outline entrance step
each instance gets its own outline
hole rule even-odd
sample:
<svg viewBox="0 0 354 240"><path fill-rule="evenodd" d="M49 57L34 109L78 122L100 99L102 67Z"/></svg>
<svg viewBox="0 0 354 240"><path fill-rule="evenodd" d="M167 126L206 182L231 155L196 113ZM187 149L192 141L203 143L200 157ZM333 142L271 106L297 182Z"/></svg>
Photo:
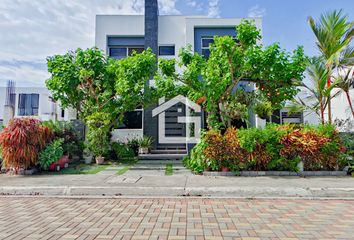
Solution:
<svg viewBox="0 0 354 240"><path fill-rule="evenodd" d="M182 160L188 154L182 154L178 153L176 154L145 154L139 155L139 160Z"/></svg>
<svg viewBox="0 0 354 240"><path fill-rule="evenodd" d="M187 152L185 149L184 149L154 149L156 150L151 150L151 154L185 154L186 156Z"/></svg>

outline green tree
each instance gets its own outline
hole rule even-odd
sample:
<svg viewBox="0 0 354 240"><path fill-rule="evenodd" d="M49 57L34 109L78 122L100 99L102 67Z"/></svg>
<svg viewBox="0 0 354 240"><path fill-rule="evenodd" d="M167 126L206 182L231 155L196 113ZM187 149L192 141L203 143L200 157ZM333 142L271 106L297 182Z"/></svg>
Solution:
<svg viewBox="0 0 354 240"><path fill-rule="evenodd" d="M314 19L311 17L308 18L309 24L316 38L316 43L318 48L326 61L326 67L328 72L327 87L330 91L331 88L333 68L334 69L339 66L340 61L340 57L343 52L349 47L351 42L354 35L354 22L348 21L347 16L343 14L342 10L338 11L334 11L326 13L321 15L320 20L316 23ZM328 99L328 120L330 124L332 122L331 105L331 94L329 94Z"/></svg>
<svg viewBox="0 0 354 240"><path fill-rule="evenodd" d="M86 50L78 49L74 52L69 52L64 55L55 55L47 59L49 73L51 73L51 78L46 81L47 88L52 91L54 99L60 102L63 107L72 107L77 110L81 119L85 121L88 117L97 112L104 113L110 116L112 125L122 118L125 112L131 111L144 103L145 97L143 93L147 82L154 73L156 67L155 56L149 49L140 54L135 54L124 59L118 60L110 58L105 55L97 48L91 48Z"/></svg>
<svg viewBox="0 0 354 240"><path fill-rule="evenodd" d="M236 113L249 110L256 101L246 101L241 104L239 95L251 95L259 97L270 103L273 109L278 109L284 106L285 101L293 98L298 91L296 87L301 82L306 65L302 47L297 48L292 55L281 49L277 43L264 48L259 42L261 38L260 31L251 21L244 20L236 29L237 34L236 39L229 36L215 37L214 42L210 47L210 55L208 59L193 52L190 46L181 50L179 56L180 60L161 60L159 64L159 74L155 79L159 95L171 97L177 94L184 94L193 100L201 104L207 113L209 127L226 127L230 125L231 113L235 116L244 116ZM255 84L258 89L257 93L248 93L241 88L235 92L236 88L243 81ZM176 64L184 70L181 74L175 68Z"/></svg>
<svg viewBox="0 0 354 240"><path fill-rule="evenodd" d="M310 85L303 82L300 87L305 89L303 93L308 95L304 99L301 95L293 99L293 104L290 106L291 112L296 112L307 109L312 111L319 115L321 119L322 124L326 123L325 122L324 112L327 106L328 100L327 96L329 93L326 83L328 78L328 71L325 65L325 60L321 57L313 57L308 60L308 65L306 71L309 77Z"/></svg>
<svg viewBox="0 0 354 240"><path fill-rule="evenodd" d="M95 111L103 111L110 112L114 111L115 97L114 83L115 84L114 76L108 71L109 67L109 60L98 48L92 48L85 50L79 48L74 52L70 51L64 55L57 55L47 58L48 71L52 75L46 82L47 87L52 93L55 100L60 102L63 108L72 107L77 110L80 119L84 119Z"/></svg>
<svg viewBox="0 0 354 240"><path fill-rule="evenodd" d="M353 88L354 84L354 71L351 69L343 68L345 69L340 69L340 70L337 74L339 75L336 77L335 78L337 82L336 85L336 87L340 88L345 95L347 99L353 118L354 116L354 111L351 98L350 95L350 90Z"/></svg>

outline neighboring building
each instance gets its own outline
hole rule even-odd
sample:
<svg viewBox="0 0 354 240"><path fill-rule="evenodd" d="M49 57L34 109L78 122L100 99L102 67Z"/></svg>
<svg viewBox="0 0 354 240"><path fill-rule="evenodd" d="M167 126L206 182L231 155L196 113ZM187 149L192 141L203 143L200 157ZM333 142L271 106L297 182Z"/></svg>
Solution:
<svg viewBox="0 0 354 240"><path fill-rule="evenodd" d="M100 15L96 16L96 31L95 38L96 46L104 51L108 55L113 58L120 59L129 56L133 51L140 52L149 47L157 54L159 58L165 58L169 59L178 57L179 49L189 45L198 53L208 57L209 53L209 44L213 42L213 36L236 36L235 27L241 23L242 18L231 18L227 19L219 18L212 18L197 16L158 16L157 1L152 0L150 1L145 1L145 16L135 15ZM165 144L159 144L158 134L158 117L152 115L152 109L139 109L126 115L125 120L125 124L113 132L113 140L122 140L134 137L140 137L144 135L151 136L155 139L155 148L164 148L169 146ZM167 137L181 137L185 136L186 126L182 127L182 123L177 120L178 116L184 113L187 109L177 106L173 106L166 114L170 114L170 124L166 124L165 132ZM258 121L253 114L249 120L252 126L259 126ZM255 18L255 25L261 30L262 26L261 19ZM249 86L245 84L246 90L253 90L253 86ZM175 111L182 109L180 113L175 113ZM154 84L151 80L149 84ZM174 122L171 118L175 118Z"/></svg>
<svg viewBox="0 0 354 240"><path fill-rule="evenodd" d="M24 117L28 116L35 117L43 121L48 120L69 120L68 115L68 110L61 109L58 103L53 102L50 91L44 87L14 87L14 91L13 96L14 100L13 113L14 117ZM3 122L6 102L7 92L7 87L0 87L0 126Z"/></svg>

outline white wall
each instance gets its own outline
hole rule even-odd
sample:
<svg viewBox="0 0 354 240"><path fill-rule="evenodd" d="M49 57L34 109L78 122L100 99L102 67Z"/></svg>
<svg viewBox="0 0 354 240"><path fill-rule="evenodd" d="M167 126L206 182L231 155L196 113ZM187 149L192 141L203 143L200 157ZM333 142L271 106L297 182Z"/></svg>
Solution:
<svg viewBox="0 0 354 240"><path fill-rule="evenodd" d="M143 136L143 130L141 129L116 129L111 132L112 135L111 140L113 142L126 142L129 140L137 139L141 139Z"/></svg>
<svg viewBox="0 0 354 240"><path fill-rule="evenodd" d="M4 114L4 108L6 96L6 87L0 87L0 120L3 120Z"/></svg>
<svg viewBox="0 0 354 240"><path fill-rule="evenodd" d="M194 48L194 27L233 27L241 23L242 18L212 18L197 16L159 16L159 24L158 41L159 45L173 44L176 48L176 57L180 48L184 47L188 44L191 44ZM97 15L96 18L95 41L95 46L107 53L107 36L123 36L127 37L140 36L144 36L144 15ZM262 18L255 18L254 20L256 25L259 29L262 29Z"/></svg>
<svg viewBox="0 0 354 240"><path fill-rule="evenodd" d="M107 36L114 36L144 36L144 16L140 15L96 15L95 42L95 46L102 50L106 53L107 51Z"/></svg>
<svg viewBox="0 0 354 240"><path fill-rule="evenodd" d="M65 117L61 119L61 111L60 104L56 103L53 103L50 99L51 94L49 90L45 87L41 88L20 87L16 87L15 90L16 97L15 98L15 117L18 117L18 112L19 94L39 94L39 103L38 116L34 116L44 121L47 120L70 120L68 117L68 110L65 110ZM6 96L6 87L0 87L0 119L3 119L4 113L4 108Z"/></svg>
<svg viewBox="0 0 354 240"><path fill-rule="evenodd" d="M188 17L187 15L186 20L186 39L185 44L190 44L194 47L194 31L195 27L235 27L240 24L243 19L244 18L217 18L195 17ZM262 19L260 18L253 18L247 20L254 20L257 27L258 28L262 30Z"/></svg>
<svg viewBox="0 0 354 240"><path fill-rule="evenodd" d="M354 120L354 119L350 110L349 104L346 96L344 92L341 92L341 94L335 98L332 99L332 116L333 120L337 119L344 120L349 118L353 120ZM350 97L352 101L353 107L354 105L354 89L351 89L350 92ZM335 92L339 91L338 89L334 89L332 93L334 94ZM328 112L326 110L326 116L328 116Z"/></svg>

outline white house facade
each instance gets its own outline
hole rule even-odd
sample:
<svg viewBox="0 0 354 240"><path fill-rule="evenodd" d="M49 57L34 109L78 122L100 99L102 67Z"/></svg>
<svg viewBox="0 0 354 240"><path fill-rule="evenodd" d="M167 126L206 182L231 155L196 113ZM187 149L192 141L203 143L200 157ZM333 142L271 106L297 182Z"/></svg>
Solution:
<svg viewBox="0 0 354 240"><path fill-rule="evenodd" d="M70 111L62 109L59 104L53 101L50 92L47 88L43 87L14 87L11 94L13 99L11 105L13 106L8 106L9 101L8 100L10 97L8 93L8 87L0 87L0 125L4 124L4 120L6 119L6 114L9 113L6 108L11 107L12 116L9 116L10 118L15 117L34 117L44 121L49 120L70 120Z"/></svg>
<svg viewBox="0 0 354 240"><path fill-rule="evenodd" d="M181 48L190 45L194 51L207 57L209 53L209 44L213 42L214 36L236 36L236 31L235 27L241 23L242 18L211 18L200 16L159 16L155 1L146 1L145 11L145 15L96 15L96 22L95 45L112 58L120 59L129 56L133 51L140 52L149 47L150 47L159 58L165 58L169 59L178 57L178 53ZM151 136L155 139L156 144L155 148L163 148L168 145L159 144L158 116L153 116L152 109L138 109L133 113L129 113L123 125L113 132L113 140L124 140L135 137L140 137L144 135ZM168 139L184 137L188 138L190 136L185 136L186 127L176 121L188 110L185 106L182 111L178 113L181 107L176 105L166 112L166 116L171 122L166 125L166 129L163 129ZM258 126L261 120L252 115L249 120L252 126ZM259 17L254 19L257 28L262 29L262 21ZM253 85L244 84L246 90L253 90ZM183 148L181 145L173 147ZM172 123L172 118L177 119ZM154 84L151 80L149 84Z"/></svg>

